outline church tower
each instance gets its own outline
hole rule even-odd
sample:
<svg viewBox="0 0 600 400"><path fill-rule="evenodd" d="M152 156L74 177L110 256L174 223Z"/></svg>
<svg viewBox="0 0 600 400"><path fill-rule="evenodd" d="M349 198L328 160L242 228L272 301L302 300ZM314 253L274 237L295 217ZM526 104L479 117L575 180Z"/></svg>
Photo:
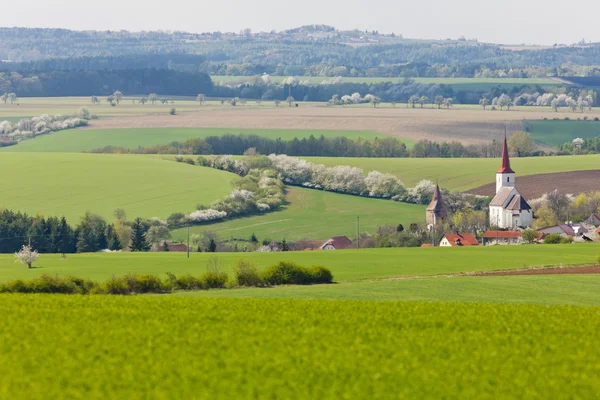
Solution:
<svg viewBox="0 0 600 400"><path fill-rule="evenodd" d="M443 223L446 218L447 214L445 204L440 190L439 185L436 184L432 200L426 210L426 221L429 226L435 226Z"/></svg>
<svg viewBox="0 0 600 400"><path fill-rule="evenodd" d="M507 145L507 139L505 134L502 156L502 161L501 168L497 171L496 176L496 194L504 187L515 187L515 172L511 169Z"/></svg>

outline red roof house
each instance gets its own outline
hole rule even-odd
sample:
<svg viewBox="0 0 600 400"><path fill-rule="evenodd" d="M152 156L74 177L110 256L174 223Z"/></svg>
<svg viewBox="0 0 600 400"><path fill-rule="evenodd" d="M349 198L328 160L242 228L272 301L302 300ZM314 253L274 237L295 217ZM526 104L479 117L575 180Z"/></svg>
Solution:
<svg viewBox="0 0 600 400"><path fill-rule="evenodd" d="M352 248L354 243L346 236L337 236L331 238L326 241L321 245L320 249L325 250L338 250Z"/></svg>
<svg viewBox="0 0 600 400"><path fill-rule="evenodd" d="M473 234L467 233L459 233L455 234L445 234L440 242L440 246L444 247L445 246L479 246L479 243Z"/></svg>

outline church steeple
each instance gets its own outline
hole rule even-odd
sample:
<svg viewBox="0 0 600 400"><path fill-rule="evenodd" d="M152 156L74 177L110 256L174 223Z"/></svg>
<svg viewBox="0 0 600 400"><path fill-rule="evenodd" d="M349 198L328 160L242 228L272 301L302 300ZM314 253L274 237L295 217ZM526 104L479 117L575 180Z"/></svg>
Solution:
<svg viewBox="0 0 600 400"><path fill-rule="evenodd" d="M438 184L437 183L434 191L432 200L426 210L426 220L428 224L434 226L441 223L445 220L447 215L446 210L445 204Z"/></svg>
<svg viewBox="0 0 600 400"><path fill-rule="evenodd" d="M502 161L501 168L496 172L499 173L514 173L510 166L509 154L508 152L506 135L505 134L504 140L502 156Z"/></svg>
<svg viewBox="0 0 600 400"><path fill-rule="evenodd" d="M511 169L509 156L508 152L507 141L506 135L505 135L503 147L502 158L502 163L500 168L496 174L496 193L498 193L502 188L507 187L515 187L515 172Z"/></svg>

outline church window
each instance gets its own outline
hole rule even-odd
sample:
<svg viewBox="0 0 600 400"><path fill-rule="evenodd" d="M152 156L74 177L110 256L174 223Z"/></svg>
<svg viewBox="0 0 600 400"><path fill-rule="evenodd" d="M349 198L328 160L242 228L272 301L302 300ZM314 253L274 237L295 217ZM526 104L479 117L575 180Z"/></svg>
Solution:
<svg viewBox="0 0 600 400"><path fill-rule="evenodd" d="M510 182L510 177L507 177L507 182Z"/></svg>

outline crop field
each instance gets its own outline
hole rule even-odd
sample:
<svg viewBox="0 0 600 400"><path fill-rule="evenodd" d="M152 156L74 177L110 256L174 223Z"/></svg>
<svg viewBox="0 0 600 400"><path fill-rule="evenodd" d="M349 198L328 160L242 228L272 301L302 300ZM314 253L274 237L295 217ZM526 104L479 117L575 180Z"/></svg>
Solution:
<svg viewBox="0 0 600 400"><path fill-rule="evenodd" d="M191 168L187 165L144 156L64 153L0 153L0 170L4 171L2 179L3 188L0 198L0 207L47 216L65 216L74 225L87 210L110 219L115 208L124 208L130 218L155 216L165 218L173 212L192 212L198 203L208 203L221 198L231 191L231 181L236 175L225 172L203 167Z"/></svg>
<svg viewBox="0 0 600 400"><path fill-rule="evenodd" d="M333 236L346 235L353 238L356 234L357 217L360 217L360 231L374 233L379 225L392 224L402 224L408 227L409 223L425 221L425 206L402 203L389 200L375 199L288 186L286 199L289 204L282 210L262 215L243 218L208 225L194 226L189 230L193 233L209 231L218 233L221 239L237 238L247 240L254 232L260 241L267 239L278 241L285 239L288 241L306 238L316 240L325 240ZM182 241L186 236L186 229L173 231L173 237Z"/></svg>
<svg viewBox="0 0 600 400"><path fill-rule="evenodd" d="M17 145L4 148L0 151L13 152L76 152L89 151L107 146L112 146L130 148L144 147L170 143L174 141L184 141L191 138L204 138L210 136L221 136L227 134L236 134L257 135L272 139L281 138L287 140L295 138L307 138L313 135L317 137L323 136L331 138L338 137L373 139L384 135L366 131L311 130L261 129L227 128L132 128L128 129L79 129L65 130L23 141Z"/></svg>
<svg viewBox="0 0 600 400"><path fill-rule="evenodd" d="M442 84L450 86L456 91L465 90L489 90L490 88L499 86L505 88L519 87L525 85L556 86L564 86L564 84L555 80L548 78L410 78L419 83L428 84ZM373 84L386 82L399 83L403 82L407 78L377 77L341 77L342 83L364 83ZM215 83L234 84L240 84L253 81L254 76L232 76L214 75L210 77ZM300 81L308 81L314 84L318 84L331 79L330 77L318 77L300 76L296 78ZM271 80L275 83L279 83L288 78L280 76L271 76Z"/></svg>
<svg viewBox="0 0 600 400"><path fill-rule="evenodd" d="M600 328L597 307L439 303L424 303L275 299L267 300L205 299L157 296L120 297L98 296L1 295L0 309L4 317L0 333L2 363L0 367L0 397L14 399L51 398L209 398L214 399L243 398L270 399L274 398L319 399L359 398L593 398L599 392L600 351L595 334Z"/></svg>
<svg viewBox="0 0 600 400"><path fill-rule="evenodd" d="M0 254L0 281L4 282L12 279L34 277L44 273L54 275L72 275L100 281L115 275L130 273L140 273L163 274L167 272L199 274L205 272L207 260L215 256L219 257L222 271L229 272L234 261L240 258L246 258L257 263L261 269L283 260L296 262L302 265L322 265L331 269L336 283L370 279L413 276L426 276L467 272L504 270L557 265L595 265L600 251L599 244L499 246L464 248L403 248L324 251L312 251L261 253L192 253L188 260L185 253L102 253L72 254L63 259L58 255L43 254L31 270L14 262L14 254Z"/></svg>
<svg viewBox="0 0 600 400"><path fill-rule="evenodd" d="M581 138L586 139L600 136L600 122L591 120L586 121L580 120L538 120L527 122L531 129L530 133L533 140L539 143L555 147L562 144L569 142L576 138Z"/></svg>
<svg viewBox="0 0 600 400"><path fill-rule="evenodd" d="M301 157L312 162L329 166L338 165L348 165L361 168L366 172L373 170L392 173L399 177L406 186L413 186L424 178L439 182L440 187L455 191L466 191L494 181L496 171L500 165L500 159L431 159L407 159L365 158ZM517 184L520 176L533 175L547 173L586 170L596 170L600 168L600 155L580 156L511 158L511 166L516 172Z"/></svg>

